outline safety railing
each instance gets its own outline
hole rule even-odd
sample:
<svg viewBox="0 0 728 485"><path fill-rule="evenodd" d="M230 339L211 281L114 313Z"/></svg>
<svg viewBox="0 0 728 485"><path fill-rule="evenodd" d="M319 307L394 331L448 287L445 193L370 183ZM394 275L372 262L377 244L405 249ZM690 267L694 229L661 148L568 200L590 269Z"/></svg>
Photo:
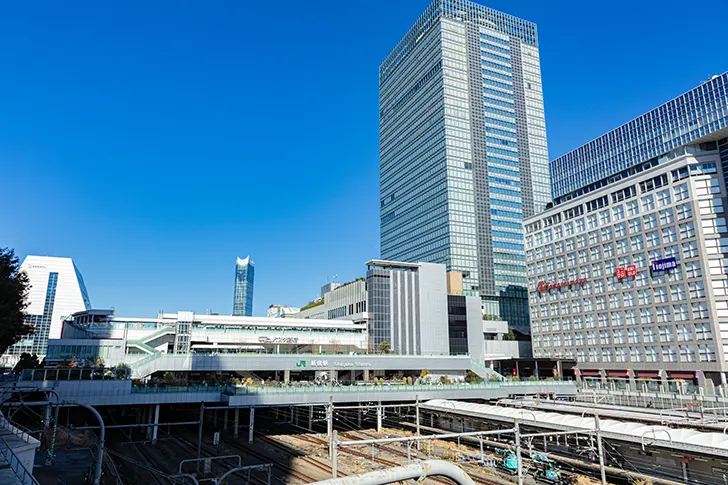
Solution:
<svg viewBox="0 0 728 485"><path fill-rule="evenodd" d="M288 386L274 387L245 387L227 386L223 393L230 395L263 394L290 393L335 393L376 392L417 391L451 391L455 390L462 391L483 389L487 390L498 389L504 387L526 386L531 387L573 386L573 383L556 381L550 382L539 381L535 382L485 382L478 384L430 384L408 385L403 384L365 385L352 385L348 386L332 385Z"/></svg>
<svg viewBox="0 0 728 485"><path fill-rule="evenodd" d="M150 394L159 393L180 393L203 392L208 392L217 393L224 392L228 386L212 386L198 385L196 386L135 386L130 389L132 393Z"/></svg>
<svg viewBox="0 0 728 485"><path fill-rule="evenodd" d="M40 485L30 471L29 472L18 456L12 449L9 443L0 435L0 453L7 463L8 467L18 479L19 483L23 485ZM27 442L28 438L32 438L28 433L19 429L12 425L3 417L0 420L0 425L22 439Z"/></svg>
<svg viewBox="0 0 728 485"><path fill-rule="evenodd" d="M77 368L51 369L25 369L22 374L20 381L68 381L91 380L123 380L127 377L117 375L113 367L103 368L87 368L79 367Z"/></svg>
<svg viewBox="0 0 728 485"><path fill-rule="evenodd" d="M0 428L5 429L13 434L22 440L27 442L31 439L35 439L30 431L17 424L12 423L5 417L0 415Z"/></svg>

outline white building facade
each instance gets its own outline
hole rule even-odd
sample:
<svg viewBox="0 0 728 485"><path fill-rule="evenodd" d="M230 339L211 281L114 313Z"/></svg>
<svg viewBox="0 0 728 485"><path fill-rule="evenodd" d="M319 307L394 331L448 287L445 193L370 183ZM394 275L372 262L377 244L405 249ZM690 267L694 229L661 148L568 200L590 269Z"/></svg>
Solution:
<svg viewBox="0 0 728 485"><path fill-rule="evenodd" d="M66 362L74 357L80 361L93 360L100 356L108 367L124 362L130 364L162 354L287 354L312 354L316 353L337 354L361 353L367 348L367 326L344 320L329 321L216 315L198 315L191 312L163 313L154 318L132 318L115 316L111 310L91 310L74 314L73 321L65 323L62 338L49 341L48 362Z"/></svg>
<svg viewBox="0 0 728 485"><path fill-rule="evenodd" d="M725 384L728 357L728 232L725 213L726 189L724 169L728 162L728 140L722 139L680 147L656 159L635 166L627 177L612 177L602 186L558 205L526 221L525 237L533 352L534 356L577 359L580 377L639 379L645 378L665 384L669 379L684 379L702 383Z"/></svg>
<svg viewBox="0 0 728 485"><path fill-rule="evenodd" d="M90 308L90 300L81 274L71 258L28 255L21 265L21 270L27 273L30 284L26 322L35 328L35 332L9 348L0 358L0 364L14 367L22 353L36 354L42 360L46 353L48 339L60 338L63 321L73 314Z"/></svg>

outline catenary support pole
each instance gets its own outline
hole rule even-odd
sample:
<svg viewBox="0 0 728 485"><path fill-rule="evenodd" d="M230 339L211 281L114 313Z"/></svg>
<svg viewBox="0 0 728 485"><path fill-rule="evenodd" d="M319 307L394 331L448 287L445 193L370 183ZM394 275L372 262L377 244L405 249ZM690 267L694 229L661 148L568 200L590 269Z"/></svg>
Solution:
<svg viewBox="0 0 728 485"><path fill-rule="evenodd" d="M597 449L599 457L599 465L600 469L601 481L602 485L607 485L606 476L605 466L604 461L604 457L600 427L600 420L598 414L595 413L594 417L595 421L595 428L597 444Z"/></svg>
<svg viewBox="0 0 728 485"><path fill-rule="evenodd" d="M332 463L332 478L335 479L337 478L338 458L338 432L334 430L332 437L332 453L331 457Z"/></svg>
<svg viewBox="0 0 728 485"><path fill-rule="evenodd" d="M518 485L523 485L523 468L521 448L520 429L520 425L518 419L514 419L515 431L515 439L516 455L517 477L517 481Z"/></svg>
<svg viewBox="0 0 728 485"><path fill-rule="evenodd" d="M152 437L151 442L153 445L157 443L158 434L159 420L160 408L160 404L156 404L155 406L154 415L154 425L152 429Z"/></svg>
<svg viewBox="0 0 728 485"><path fill-rule="evenodd" d="M256 408L252 407L250 408L249 429L248 442L251 443L253 442L254 430L254 421L255 409Z"/></svg>
<svg viewBox="0 0 728 485"><path fill-rule="evenodd" d="M196 458L198 459L201 458L201 454L203 434L204 413L205 405L203 401L200 406L200 415L198 433L197 454ZM198 470L199 468L199 461L198 463Z"/></svg>
<svg viewBox="0 0 728 485"><path fill-rule="evenodd" d="M382 428L382 410L381 401L379 401L377 407L377 432L381 434Z"/></svg>
<svg viewBox="0 0 728 485"><path fill-rule="evenodd" d="M98 421L100 426L99 437L97 445L97 454L93 485L100 485L102 470L102 463L104 450L105 434L105 425L103 419L97 410L93 407L87 404L78 402L74 402L73 404L86 408L94 414Z"/></svg>
<svg viewBox="0 0 728 485"><path fill-rule="evenodd" d="M327 407L327 437L329 441L329 457L331 457L333 453L333 420L334 408L331 402Z"/></svg>
<svg viewBox="0 0 728 485"><path fill-rule="evenodd" d="M416 414L416 435L419 436L421 435L420 430L420 409L419 396L416 396L416 404L415 408ZM420 448L420 444L418 440L417 445L417 449L419 450Z"/></svg>

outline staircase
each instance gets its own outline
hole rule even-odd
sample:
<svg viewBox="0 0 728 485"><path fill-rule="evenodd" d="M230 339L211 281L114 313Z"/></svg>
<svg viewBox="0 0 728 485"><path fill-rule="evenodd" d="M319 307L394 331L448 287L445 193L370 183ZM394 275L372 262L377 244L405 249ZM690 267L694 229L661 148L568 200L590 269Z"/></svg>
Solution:
<svg viewBox="0 0 728 485"><path fill-rule="evenodd" d="M155 349L147 344L148 343L162 336L169 334L174 334L176 330L172 327L164 327L140 339L127 341L127 346L134 346L150 355L153 354L160 353Z"/></svg>
<svg viewBox="0 0 728 485"><path fill-rule="evenodd" d="M486 381L497 381L502 382L507 380L506 378L491 368L484 365L476 361L471 359L471 366L470 370Z"/></svg>

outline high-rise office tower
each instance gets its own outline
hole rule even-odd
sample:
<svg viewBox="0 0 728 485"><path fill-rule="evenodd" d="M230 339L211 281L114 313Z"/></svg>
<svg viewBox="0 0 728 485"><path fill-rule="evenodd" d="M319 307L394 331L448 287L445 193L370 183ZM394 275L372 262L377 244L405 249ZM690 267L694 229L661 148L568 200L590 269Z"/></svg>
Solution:
<svg viewBox="0 0 728 485"><path fill-rule="evenodd" d="M30 286L26 319L26 323L34 327L34 333L25 337L17 343L9 347L5 354L0 357L0 362L4 365L15 365L23 352L38 355L41 360L45 355L49 338L56 339L60 338L63 321L76 312L90 309L91 305L82 276L71 258L39 256L28 255L21 265L21 269L28 275Z"/></svg>
<svg viewBox="0 0 728 485"><path fill-rule="evenodd" d="M448 271L462 271L464 295L481 295L487 312L507 319L512 328L528 334L529 329L523 239L523 219L543 210L551 197L537 34L535 24L465 0L434 0L380 66L380 189L381 257L386 260L445 263Z"/></svg>
<svg viewBox="0 0 728 485"><path fill-rule="evenodd" d="M236 262L235 283L234 297L233 316L252 316L254 281L254 263L248 255L245 259L237 258Z"/></svg>

